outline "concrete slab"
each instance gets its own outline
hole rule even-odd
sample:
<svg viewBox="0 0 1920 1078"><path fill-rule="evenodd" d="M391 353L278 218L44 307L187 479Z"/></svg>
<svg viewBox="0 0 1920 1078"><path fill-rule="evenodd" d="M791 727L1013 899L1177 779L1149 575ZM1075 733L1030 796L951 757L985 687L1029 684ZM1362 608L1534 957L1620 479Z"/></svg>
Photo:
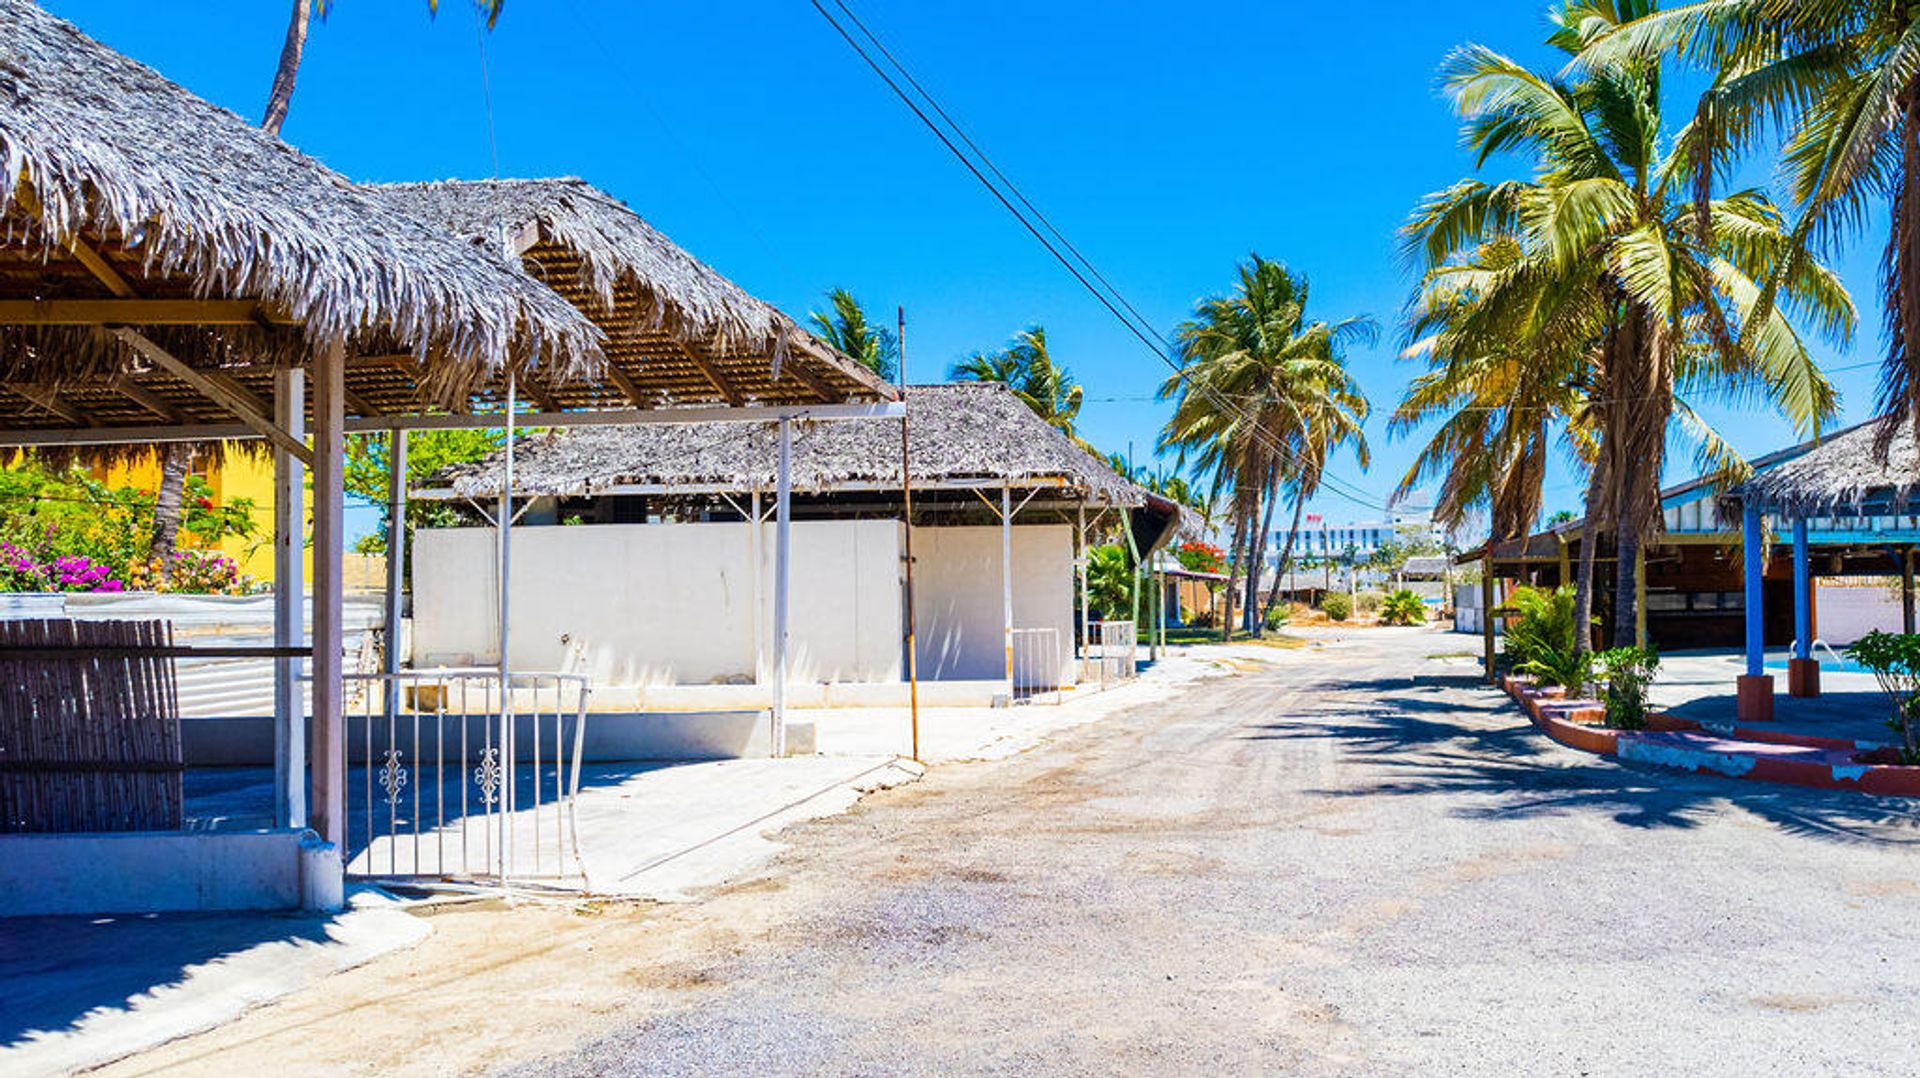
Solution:
<svg viewBox="0 0 1920 1078"><path fill-rule="evenodd" d="M1868 747L1890 743L1894 737L1887 725L1887 703L1872 674L1841 670L1829 664L1821 673L1821 696L1808 698L1794 697L1786 693L1785 651L1768 654L1769 673L1776 675L1777 688L1773 704L1774 716L1766 728L1786 733L1848 741ZM1674 715L1691 719L1712 730L1729 733L1736 724L1736 680L1744 671L1744 658L1734 651L1672 653L1663 655L1658 679L1651 695L1655 706Z"/></svg>
<svg viewBox="0 0 1920 1078"><path fill-rule="evenodd" d="M346 911L328 916L289 914L162 914L108 917L0 918L0 1074L19 1076L58 1075L94 1066L229 1020L246 1010L426 937L428 922L405 913L393 899L372 891L354 894Z"/></svg>
<svg viewBox="0 0 1920 1078"><path fill-rule="evenodd" d="M597 766L579 795L576 811L588 893L677 902L758 868L786 847L773 836L789 824L843 812L867 792L917 780L925 771L917 765L888 756L819 757L737 760L671 765L633 764L623 776L610 765Z"/></svg>

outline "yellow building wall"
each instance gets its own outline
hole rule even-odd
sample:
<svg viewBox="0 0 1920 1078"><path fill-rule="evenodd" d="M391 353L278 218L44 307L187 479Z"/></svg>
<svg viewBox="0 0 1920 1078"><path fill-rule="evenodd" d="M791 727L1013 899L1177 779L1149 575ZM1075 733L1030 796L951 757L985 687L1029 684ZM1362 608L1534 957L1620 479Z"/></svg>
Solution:
<svg viewBox="0 0 1920 1078"><path fill-rule="evenodd" d="M242 572L263 583L272 583L274 573L272 542L274 499L274 477L271 457L230 453L221 460L197 463L194 472L208 482L214 503L229 506L237 499L251 499L254 536L248 537L229 536L213 546L237 562ZM115 463L96 470L96 477L113 486L128 486L150 492L156 490L160 481L160 457L156 455L135 461ZM204 547L193 537L183 532L178 539L182 547ZM308 579L311 580L311 549L306 554Z"/></svg>

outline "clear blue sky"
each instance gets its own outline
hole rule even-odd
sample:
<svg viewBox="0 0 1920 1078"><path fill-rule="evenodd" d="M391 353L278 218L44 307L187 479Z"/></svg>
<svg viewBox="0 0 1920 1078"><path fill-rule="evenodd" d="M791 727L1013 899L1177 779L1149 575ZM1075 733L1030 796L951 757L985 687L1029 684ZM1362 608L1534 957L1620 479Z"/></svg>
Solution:
<svg viewBox="0 0 1920 1078"><path fill-rule="evenodd" d="M1353 361L1374 404L1372 472L1343 459L1335 473L1380 500L1404 472L1416 442L1387 439L1384 419L1415 369L1395 360L1410 277L1396 257L1393 232L1420 197L1470 171L1433 75L1449 48L1472 40L1545 63L1538 3L1285 5L983 0L964 5L862 0L856 9L1038 204L1158 326L1171 328L1201 296L1228 288L1237 262L1253 249L1310 274L1317 317L1372 313L1388 332ZM614 193L688 249L757 294L803 318L829 286L848 286L875 312L907 306L911 377L939 379L954 359L1042 322L1055 352L1087 388L1081 428L1096 444L1146 460L1166 408L1151 398L1167 370L1078 288L859 62L805 0L720 0L702 4L513 0L486 44L500 176L580 175ZM284 136L354 179L395 180L494 175L474 25L463 0L446 0L433 20L423 0L337 0L329 20L315 25ZM45 0L53 10L209 99L257 120L284 32L285 3L152 4L151 0ZM1820 353L1829 366L1868 364L1881 353L1874 288L1879 222L1841 263L1866 319L1850 354ZM1788 424L1765 412L1719 406L1708 411L1744 453L1757 454L1794 440ZM1837 372L1848 422L1870 414L1874 370ZM1547 509L1576 507L1581 491L1560 466L1548 478ZM1314 507L1335 521L1377 518L1378 510L1323 494ZM1668 478L1691 474L1683 455Z"/></svg>

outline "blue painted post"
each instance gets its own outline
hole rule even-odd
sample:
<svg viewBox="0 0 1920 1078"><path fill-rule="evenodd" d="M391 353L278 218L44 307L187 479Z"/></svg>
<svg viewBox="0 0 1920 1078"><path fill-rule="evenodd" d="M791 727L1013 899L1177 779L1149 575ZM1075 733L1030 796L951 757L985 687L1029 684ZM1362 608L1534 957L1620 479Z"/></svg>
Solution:
<svg viewBox="0 0 1920 1078"><path fill-rule="evenodd" d="M1792 522L1795 641L1794 658L1804 660L1811 658L1811 645L1813 632L1812 615L1812 595L1810 575L1808 527L1806 519L1802 518Z"/></svg>
<svg viewBox="0 0 1920 1078"><path fill-rule="evenodd" d="M1763 572L1767 554L1760 508L1749 499L1743 513L1743 557L1745 586L1746 676L1756 678L1764 675L1764 639Z"/></svg>

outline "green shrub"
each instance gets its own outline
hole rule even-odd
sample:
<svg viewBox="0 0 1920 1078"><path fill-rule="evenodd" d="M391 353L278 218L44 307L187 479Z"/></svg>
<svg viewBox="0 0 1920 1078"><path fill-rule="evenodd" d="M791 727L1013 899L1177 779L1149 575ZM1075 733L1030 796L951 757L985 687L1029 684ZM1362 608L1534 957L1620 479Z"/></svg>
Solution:
<svg viewBox="0 0 1920 1078"><path fill-rule="evenodd" d="M1288 621L1292 613L1290 604L1278 603L1266 612L1264 622L1266 629L1275 630L1284 626Z"/></svg>
<svg viewBox="0 0 1920 1078"><path fill-rule="evenodd" d="M1645 729L1648 711L1648 696L1659 662L1658 656L1651 648L1635 647L1621 647L1602 652L1595 657L1601 678L1605 681L1604 702L1607 726L1617 729L1636 730Z"/></svg>
<svg viewBox="0 0 1920 1078"><path fill-rule="evenodd" d="M1903 764L1920 764L1920 685L1920 635L1900 634L1875 631L1848 647L1846 655L1872 671L1890 703L1892 714L1886 725L1901 737L1900 753Z"/></svg>
<svg viewBox="0 0 1920 1078"><path fill-rule="evenodd" d="M1380 609L1385 598L1380 592L1374 591L1359 592L1354 606L1360 613L1372 613Z"/></svg>
<svg viewBox="0 0 1920 1078"><path fill-rule="evenodd" d="M1581 692L1592 675L1588 657L1578 649L1574 620L1575 595L1571 587L1549 591L1521 586L1512 594L1506 607L1505 654L1514 672L1534 676L1542 686L1560 686L1573 693Z"/></svg>
<svg viewBox="0 0 1920 1078"><path fill-rule="evenodd" d="M1353 612L1353 604L1348 594L1337 592L1331 592L1323 597L1320 608L1332 621L1343 622L1349 619Z"/></svg>
<svg viewBox="0 0 1920 1078"><path fill-rule="evenodd" d="M1379 618L1386 625L1416 625L1425 623L1427 618L1426 605L1418 595L1407 589L1400 589L1386 596L1380 607Z"/></svg>

